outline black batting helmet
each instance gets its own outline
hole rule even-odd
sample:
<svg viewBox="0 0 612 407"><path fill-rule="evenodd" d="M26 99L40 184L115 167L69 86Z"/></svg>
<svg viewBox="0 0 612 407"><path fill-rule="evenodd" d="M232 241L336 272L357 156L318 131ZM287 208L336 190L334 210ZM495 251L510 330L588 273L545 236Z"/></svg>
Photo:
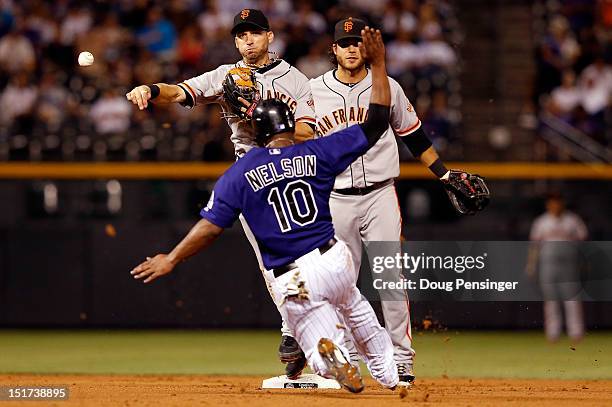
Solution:
<svg viewBox="0 0 612 407"><path fill-rule="evenodd" d="M255 132L256 141L259 145L264 146L272 136L280 133L287 132L293 133L295 129L295 121L293 113L287 104L278 99L267 99L260 103L253 112L251 122Z"/></svg>

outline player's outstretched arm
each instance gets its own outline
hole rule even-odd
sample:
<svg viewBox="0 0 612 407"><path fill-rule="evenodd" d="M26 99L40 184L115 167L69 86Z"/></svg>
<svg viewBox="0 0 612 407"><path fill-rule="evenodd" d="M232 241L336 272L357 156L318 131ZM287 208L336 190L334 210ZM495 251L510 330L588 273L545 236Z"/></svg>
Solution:
<svg viewBox="0 0 612 407"><path fill-rule="evenodd" d="M171 272L177 264L196 254L207 247L215 241L224 229L217 226L205 219L203 219L194 225L187 235L183 239L169 254L159 254L151 258L147 257L145 261L134 268L131 272L135 279L144 279L144 284Z"/></svg>
<svg viewBox="0 0 612 407"><path fill-rule="evenodd" d="M159 104L179 103L186 101L186 95L184 90L180 86L176 85L161 83L150 85L143 85L136 87L126 94L127 100L138 106L140 110L147 108L149 101Z"/></svg>
<svg viewBox="0 0 612 407"><path fill-rule="evenodd" d="M385 48L380 30L376 30L367 26L362 31L362 42L359 43L360 52L369 63L372 71L372 89L370 99L370 104L376 104L386 106L390 106L391 100L391 94L389 82L386 69L385 56Z"/></svg>
<svg viewBox="0 0 612 407"><path fill-rule="evenodd" d="M379 30L375 30L366 26L362 33L362 42L359 43L359 48L361 53L370 64L372 73L372 88L367 121L360 124L368 140L369 147L373 146L387 129L389 121L391 97L390 87L385 64L385 49L381 34Z"/></svg>

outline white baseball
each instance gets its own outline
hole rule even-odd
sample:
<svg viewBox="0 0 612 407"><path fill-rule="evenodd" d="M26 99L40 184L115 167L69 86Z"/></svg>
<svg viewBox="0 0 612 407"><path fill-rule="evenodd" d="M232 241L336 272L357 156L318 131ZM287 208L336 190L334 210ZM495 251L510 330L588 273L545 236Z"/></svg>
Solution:
<svg viewBox="0 0 612 407"><path fill-rule="evenodd" d="M79 54L78 59L78 64L81 66L88 66L92 65L94 61L94 57L90 52L84 51Z"/></svg>

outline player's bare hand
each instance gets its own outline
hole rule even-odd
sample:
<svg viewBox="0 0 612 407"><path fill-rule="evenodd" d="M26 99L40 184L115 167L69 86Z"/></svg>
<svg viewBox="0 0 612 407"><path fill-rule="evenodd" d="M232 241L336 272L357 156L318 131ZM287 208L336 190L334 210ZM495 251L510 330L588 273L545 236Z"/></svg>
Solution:
<svg viewBox="0 0 612 407"><path fill-rule="evenodd" d="M367 26L361 31L362 40L358 45L362 56L373 66L383 64L385 63L385 48L380 30L376 30Z"/></svg>
<svg viewBox="0 0 612 407"><path fill-rule="evenodd" d="M251 105L251 103L242 97L240 97L239 95L238 100L245 106L240 108L242 109L239 109L243 112L246 112L247 110Z"/></svg>
<svg viewBox="0 0 612 407"><path fill-rule="evenodd" d="M251 102L250 102L244 98L239 96L238 99L239 102L244 105L244 107L240 107L241 112L245 114L248 118L252 117L253 112L258 105L261 99L259 93L257 92L253 101Z"/></svg>
<svg viewBox="0 0 612 407"><path fill-rule="evenodd" d="M144 283L148 283L160 277L169 273L174 269L175 265L166 254L159 254L152 258L147 257L146 260L132 270L131 273L135 279L144 279Z"/></svg>
<svg viewBox="0 0 612 407"><path fill-rule="evenodd" d="M148 107L148 101L151 97L151 89L146 85L142 85L135 88L126 94L127 100L138 106L140 110L142 110Z"/></svg>

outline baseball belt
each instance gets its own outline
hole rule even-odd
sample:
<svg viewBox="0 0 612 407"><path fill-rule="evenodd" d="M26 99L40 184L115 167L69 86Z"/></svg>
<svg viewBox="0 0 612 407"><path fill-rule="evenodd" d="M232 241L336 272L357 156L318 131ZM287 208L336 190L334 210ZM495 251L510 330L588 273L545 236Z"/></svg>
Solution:
<svg viewBox="0 0 612 407"><path fill-rule="evenodd" d="M342 189L334 189L333 192L338 193L344 195L362 195L360 196L366 195L373 191L384 187L392 184L394 180L390 179L384 181L373 183L372 185L364 187L357 187Z"/></svg>
<svg viewBox="0 0 612 407"><path fill-rule="evenodd" d="M272 270L274 277L277 278L286 273L298 267L294 261L285 265L277 267ZM322 255L334 246L337 242L336 238L332 238L324 244L318 248L321 255Z"/></svg>

